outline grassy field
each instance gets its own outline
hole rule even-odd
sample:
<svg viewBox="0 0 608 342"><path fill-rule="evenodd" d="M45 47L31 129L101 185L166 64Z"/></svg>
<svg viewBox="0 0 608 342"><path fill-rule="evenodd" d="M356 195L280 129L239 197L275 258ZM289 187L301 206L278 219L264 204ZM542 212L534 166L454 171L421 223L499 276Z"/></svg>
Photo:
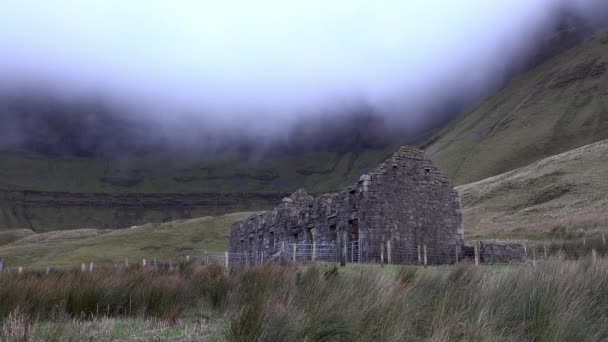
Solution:
<svg viewBox="0 0 608 342"><path fill-rule="evenodd" d="M467 239L494 238L545 240L567 240L599 237L603 231L608 236L608 167L608 139L561 154L544 159L522 168L477 182L461 186L457 188L462 197L464 210L465 234Z"/></svg>
<svg viewBox="0 0 608 342"><path fill-rule="evenodd" d="M536 265L515 265L497 269L466 264L440 268L392 267L367 266L352 269L321 265L302 267L290 265L276 265L232 270L228 274L219 266L198 266L187 264L175 271L136 267L128 269L99 269L94 272L66 271L47 275L31 272L0 274L0 339L31 341L98 340L249 341L391 341L414 340L445 341L597 341L608 339L608 292L608 261L602 258L573 261L555 257Z"/></svg>
<svg viewBox="0 0 608 342"><path fill-rule="evenodd" d="M123 261L128 257L133 262L139 262L144 258L151 260L155 257L159 260L174 259L188 255L195 256L201 256L205 250L212 251L223 251L227 249L229 227L232 222L247 216L252 213L236 213L217 217L205 217L197 219L178 221L161 224L148 224L129 229L109 230L83 229L79 230L60 231L31 235L12 243L0 247L0 256L5 259L7 266L13 266L78 265L83 262L110 263Z"/></svg>
<svg viewBox="0 0 608 342"><path fill-rule="evenodd" d="M515 79L503 89L490 97L474 110L456 120L435 135L427 150L439 167L457 184L466 184L522 167L542 158L565 152L581 146L608 138L608 73L606 69L608 49L608 32L598 33L594 39L557 56Z"/></svg>

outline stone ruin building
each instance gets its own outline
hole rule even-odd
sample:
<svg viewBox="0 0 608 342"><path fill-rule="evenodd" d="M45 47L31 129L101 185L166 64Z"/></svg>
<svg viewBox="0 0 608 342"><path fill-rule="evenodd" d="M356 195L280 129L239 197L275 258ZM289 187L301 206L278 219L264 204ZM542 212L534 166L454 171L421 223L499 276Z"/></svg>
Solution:
<svg viewBox="0 0 608 342"><path fill-rule="evenodd" d="M311 246L314 239L316 245L334 246L335 260L345 261L378 262L390 254L392 263L420 263L421 247L425 247L429 264L453 263L464 243L461 204L459 195L450 182L421 150L410 147L402 147L375 169L361 176L359 181L338 193L321 195L315 199L300 189L272 210L251 216L232 225L230 233L230 253L246 253L257 258L269 258L284 253L289 253L293 244Z"/></svg>

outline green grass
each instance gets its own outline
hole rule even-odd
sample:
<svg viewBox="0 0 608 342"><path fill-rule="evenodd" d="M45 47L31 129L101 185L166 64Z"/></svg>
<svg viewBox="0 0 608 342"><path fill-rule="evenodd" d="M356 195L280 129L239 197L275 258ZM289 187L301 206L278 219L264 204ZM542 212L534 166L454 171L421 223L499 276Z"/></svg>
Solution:
<svg viewBox="0 0 608 342"><path fill-rule="evenodd" d="M0 246L0 256L5 259L7 266L13 266L78 265L83 262L94 262L100 264L116 262L121 262L128 258L134 263L139 263L144 258L152 261L154 257L159 260L169 260L188 255L193 256L202 256L205 250L212 251L225 251L228 246L228 237L230 224L251 214L252 213L237 213L216 217L209 217L158 224L148 224L129 229L111 230L101 230L89 229L65 231L61 231L32 235L4 246Z"/></svg>
<svg viewBox="0 0 608 342"><path fill-rule="evenodd" d="M456 120L435 135L427 151L440 168L458 185L476 181L527 165L542 158L557 154L588 144L608 138L608 72L602 69L602 63L608 63L608 44L602 42L602 38L608 37L608 32L598 33L595 39L565 52L517 78L497 93L491 96L474 110Z"/></svg>
<svg viewBox="0 0 608 342"><path fill-rule="evenodd" d="M338 190L356 180L366 171L375 167L395 150L395 145L380 149L370 149L356 153L335 151L312 152L291 156L271 156L253 160L250 156L239 154L205 158L193 156L152 155L109 160L92 158L54 157L0 152L0 230L26 228L39 232L64 229L109 227L122 228L149 222L164 222L175 219L224 214L232 212L270 209L280 197L304 187L311 193L320 193ZM159 198L166 202L173 203L186 199L187 205L158 207ZM142 194L128 199L109 198L103 194L117 195ZM197 199L188 199L188 194L199 194Z"/></svg>
<svg viewBox="0 0 608 342"><path fill-rule="evenodd" d="M0 246L8 244L21 239L35 234L34 232L28 229L14 229L10 230L0 230Z"/></svg>
<svg viewBox="0 0 608 342"><path fill-rule="evenodd" d="M464 208L465 235L466 239L497 238L532 240L569 240L587 238L597 238L603 233L608 235L608 165L608 139L564 153L540 160L525 167L477 182L460 186L457 189L461 195Z"/></svg>
<svg viewBox="0 0 608 342"><path fill-rule="evenodd" d="M438 268L369 266L341 269L328 265L310 265L306 267L279 265L236 269L226 272L219 266L202 267L190 264L175 270L134 267L130 269L99 269L95 272L65 271L47 275L29 272L0 275L0 339L32 341L45 340L173 340L178 341L207 340L250 341L393 341L414 340L447 341L597 341L608 339L608 260L603 258L572 260L554 257L535 265L514 265L497 268L478 267L468 264ZM217 305L212 305L213 292L224 293Z"/></svg>

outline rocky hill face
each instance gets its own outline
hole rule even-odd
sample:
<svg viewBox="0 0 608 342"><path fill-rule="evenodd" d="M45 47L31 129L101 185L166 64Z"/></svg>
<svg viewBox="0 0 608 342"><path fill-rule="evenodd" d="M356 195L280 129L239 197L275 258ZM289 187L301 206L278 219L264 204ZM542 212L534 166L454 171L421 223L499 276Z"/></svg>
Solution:
<svg viewBox="0 0 608 342"><path fill-rule="evenodd" d="M608 32L598 32L589 40L545 62L515 79L496 94L490 97L475 109L456 120L439 132L426 145L427 152L454 182L462 184L482 179L529 164L534 161L604 139L608 138Z"/></svg>

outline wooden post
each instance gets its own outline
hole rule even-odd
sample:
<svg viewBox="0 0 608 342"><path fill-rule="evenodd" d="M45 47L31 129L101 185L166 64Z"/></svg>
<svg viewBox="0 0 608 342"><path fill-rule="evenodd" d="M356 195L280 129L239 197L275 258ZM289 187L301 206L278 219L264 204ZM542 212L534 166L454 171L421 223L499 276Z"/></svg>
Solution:
<svg viewBox="0 0 608 342"><path fill-rule="evenodd" d="M362 242L362 235L359 235L358 244L358 251L357 249L358 255L358 263L361 264L362 262L362 247L363 249Z"/></svg>
<svg viewBox="0 0 608 342"><path fill-rule="evenodd" d="M546 244L543 245L544 253L544 258L547 259L547 249Z"/></svg>
<svg viewBox="0 0 608 342"><path fill-rule="evenodd" d="M142 267L144 267L145 268L147 263L146 259L143 259L142 262Z"/></svg>
<svg viewBox="0 0 608 342"><path fill-rule="evenodd" d="M189 263L190 261L190 257L188 254L185 259L186 259L186 263Z"/></svg>
<svg viewBox="0 0 608 342"><path fill-rule="evenodd" d="M418 259L418 264L422 264L421 253L421 247L419 243L417 247Z"/></svg>
<svg viewBox="0 0 608 342"><path fill-rule="evenodd" d="M391 242L389 239L387 242L387 263L390 264L392 263L392 251Z"/></svg>
<svg viewBox="0 0 608 342"><path fill-rule="evenodd" d="M204 250L204 264L207 265L208 265L208 257L207 250Z"/></svg>
<svg viewBox="0 0 608 342"><path fill-rule="evenodd" d="M127 257L125 260L125 267L128 267L129 265L129 261Z"/></svg>
<svg viewBox="0 0 608 342"><path fill-rule="evenodd" d="M48 275L50 274L50 267L48 264L46 267L45 274Z"/></svg>
<svg viewBox="0 0 608 342"><path fill-rule="evenodd" d="M312 261L314 262L316 259L316 242L313 237L312 248Z"/></svg>
<svg viewBox="0 0 608 342"><path fill-rule="evenodd" d="M93 272L94 270L94 262L90 262L89 265L89 272Z"/></svg>
<svg viewBox="0 0 608 342"><path fill-rule="evenodd" d="M19 274L23 273L23 267L18 267L18 272Z"/></svg>
<svg viewBox="0 0 608 342"><path fill-rule="evenodd" d="M229 267L229 255L227 251L225 253L225 267L227 271Z"/></svg>
<svg viewBox="0 0 608 342"><path fill-rule="evenodd" d="M424 262L424 266L426 269L427 265L427 246L425 243L423 246Z"/></svg>
<svg viewBox="0 0 608 342"><path fill-rule="evenodd" d="M85 263L81 263L81 272L85 272L86 270L86 265Z"/></svg>
<svg viewBox="0 0 608 342"><path fill-rule="evenodd" d="M292 261L295 262L296 262L296 258L297 246L295 242L292 246Z"/></svg>
<svg viewBox="0 0 608 342"><path fill-rule="evenodd" d="M285 260L285 254L286 250L285 245L285 241L282 241L281 246L281 259L284 260Z"/></svg>
<svg viewBox="0 0 608 342"><path fill-rule="evenodd" d="M596 263L597 259L597 253L595 249L592 249L592 260L594 264Z"/></svg>
<svg viewBox="0 0 608 342"><path fill-rule="evenodd" d="M381 243L380 254L380 259L382 268L384 265L384 245L385 244Z"/></svg>
<svg viewBox="0 0 608 342"><path fill-rule="evenodd" d="M477 242L475 242L474 246L474 250L475 266L479 266L480 259L479 254L479 243Z"/></svg>
<svg viewBox="0 0 608 342"><path fill-rule="evenodd" d="M157 266L157 262L155 257L153 260L153 264L156 269Z"/></svg>
<svg viewBox="0 0 608 342"><path fill-rule="evenodd" d="M342 237L342 251L340 261L341 266L346 266L347 252L347 233L348 232L344 231Z"/></svg>

